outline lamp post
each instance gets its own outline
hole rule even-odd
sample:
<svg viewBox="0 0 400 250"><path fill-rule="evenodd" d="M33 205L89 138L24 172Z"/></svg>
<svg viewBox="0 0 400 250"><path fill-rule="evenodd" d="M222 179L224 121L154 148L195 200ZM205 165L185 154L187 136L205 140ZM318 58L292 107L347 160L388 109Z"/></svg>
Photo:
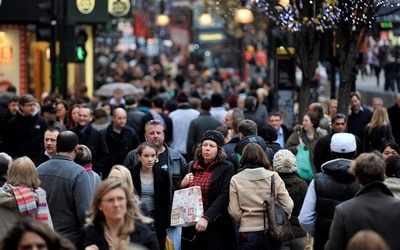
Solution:
<svg viewBox="0 0 400 250"><path fill-rule="evenodd" d="M250 9L249 9L245 6L247 1L243 0L242 0L240 9L239 7L235 13L234 20L239 23L240 23L243 34L239 39L239 54L240 52L239 59L239 74L241 78L241 80L246 80L244 79L245 73L245 57L244 59L245 44L244 40L245 38L244 29L244 25L247 24L254 22L254 18L253 14Z"/></svg>
<svg viewBox="0 0 400 250"><path fill-rule="evenodd" d="M160 3L160 13L157 17L156 20L156 24L158 27L158 43L159 51L160 63L161 61L161 55L163 51L163 28L169 24L170 23L170 19L168 15L166 14L165 13L165 5L164 0L161 0Z"/></svg>

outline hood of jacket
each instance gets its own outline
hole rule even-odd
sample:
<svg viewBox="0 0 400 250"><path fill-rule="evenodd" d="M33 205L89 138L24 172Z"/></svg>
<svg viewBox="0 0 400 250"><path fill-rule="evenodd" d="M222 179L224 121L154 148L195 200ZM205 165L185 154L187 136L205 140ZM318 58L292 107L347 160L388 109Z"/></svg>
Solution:
<svg viewBox="0 0 400 250"><path fill-rule="evenodd" d="M243 137L237 144L234 149L235 153L242 154L244 148L247 144L252 143L256 143L258 144L265 150L267 146L266 143L263 138L257 135L248 135L250 136Z"/></svg>
<svg viewBox="0 0 400 250"><path fill-rule="evenodd" d="M341 159L336 159L329 161L325 163L321 166L321 170L337 179L344 180L352 180L355 178L349 171L350 166L352 161L347 159L339 158Z"/></svg>

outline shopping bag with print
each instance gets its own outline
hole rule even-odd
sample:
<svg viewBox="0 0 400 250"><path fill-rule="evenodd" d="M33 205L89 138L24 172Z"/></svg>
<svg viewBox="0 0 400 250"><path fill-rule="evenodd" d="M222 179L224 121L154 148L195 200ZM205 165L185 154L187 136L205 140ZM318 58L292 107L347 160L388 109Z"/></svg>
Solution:
<svg viewBox="0 0 400 250"><path fill-rule="evenodd" d="M203 215L203 206L201 190L200 186L195 186L187 188L174 191L173 203L171 213L171 226L186 227L194 225L200 220Z"/></svg>

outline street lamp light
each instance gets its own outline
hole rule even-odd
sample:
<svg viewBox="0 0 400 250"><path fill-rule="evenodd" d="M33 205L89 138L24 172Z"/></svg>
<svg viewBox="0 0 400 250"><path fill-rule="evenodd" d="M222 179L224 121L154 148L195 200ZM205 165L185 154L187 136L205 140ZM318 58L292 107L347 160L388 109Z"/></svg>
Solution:
<svg viewBox="0 0 400 250"><path fill-rule="evenodd" d="M214 25L214 21L212 16L210 12L209 14L208 7L208 0L204 0L204 10L205 10L200 16L198 20L199 24L203 26L210 26Z"/></svg>
<svg viewBox="0 0 400 250"><path fill-rule="evenodd" d="M169 24L170 20L169 16L165 14L159 14L157 17L156 21L156 25L159 26L165 26Z"/></svg>
<svg viewBox="0 0 400 250"><path fill-rule="evenodd" d="M168 25L170 22L170 20L169 16L165 14L165 9L164 0L161 0L160 5L160 14L157 16L156 21L156 25L160 27Z"/></svg>
<svg viewBox="0 0 400 250"><path fill-rule="evenodd" d="M212 15L209 13L205 12L201 14L199 18L199 24L201 24L203 26L210 26L214 25L214 21Z"/></svg>
<svg viewBox="0 0 400 250"><path fill-rule="evenodd" d="M248 24L253 22L254 18L253 14L250 9L249 9L245 6L246 4L246 0L242 0L240 9L239 7L235 13L234 20L239 23L243 32L244 30L244 24ZM244 50L245 44L244 39L245 33L244 35L244 31L243 34L239 39L239 54L240 52L239 59L239 72L242 80L244 80L245 74L245 61L244 54L245 48Z"/></svg>
<svg viewBox="0 0 400 250"><path fill-rule="evenodd" d="M252 23L254 21L254 17L252 11L245 6L246 3L245 0L242 0L241 5L241 7L237 9L236 14L235 12L234 20L239 23L244 24Z"/></svg>

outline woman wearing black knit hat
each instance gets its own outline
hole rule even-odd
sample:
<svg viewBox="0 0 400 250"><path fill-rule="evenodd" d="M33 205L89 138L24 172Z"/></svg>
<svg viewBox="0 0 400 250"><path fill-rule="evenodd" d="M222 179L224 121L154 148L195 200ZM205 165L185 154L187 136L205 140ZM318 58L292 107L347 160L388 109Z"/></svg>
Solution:
<svg viewBox="0 0 400 250"><path fill-rule="evenodd" d="M232 223L227 210L229 199L229 186L230 180L234 173L233 165L226 160L226 154L222 147L224 144L224 137L221 132L214 130L207 130L203 135L200 143L196 149L194 163L188 163L186 170L186 175L179 184L182 189L191 186L201 186L204 212L202 217L195 226L182 228L182 249L199 249L203 250L220 249L235 249L234 230Z"/></svg>

